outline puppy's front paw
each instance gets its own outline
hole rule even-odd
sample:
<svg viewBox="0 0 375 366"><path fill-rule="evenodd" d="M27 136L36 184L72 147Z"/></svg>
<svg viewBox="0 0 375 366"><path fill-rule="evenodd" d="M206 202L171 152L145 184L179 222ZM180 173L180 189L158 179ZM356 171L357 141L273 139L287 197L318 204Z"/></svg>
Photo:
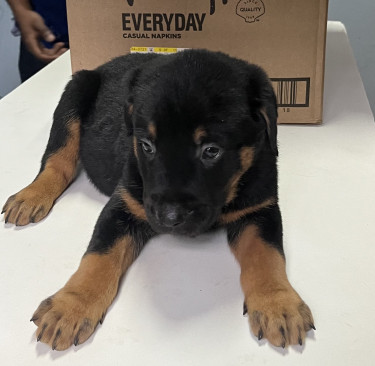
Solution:
<svg viewBox="0 0 375 366"><path fill-rule="evenodd" d="M309 308L292 288L288 289L281 289L256 293L247 296L244 307L244 313L248 311L250 325L252 332L258 339L267 338L269 342L275 346L283 347L284 348L289 345L299 344L303 344L306 334L311 329L315 329L314 324L313 317Z"/></svg>
<svg viewBox="0 0 375 366"><path fill-rule="evenodd" d="M12 223L18 226L23 226L32 223L38 222L45 217L53 206L54 200L47 192L43 192L33 189L32 184L19 192L9 197L2 210L5 218L5 223Z"/></svg>
<svg viewBox="0 0 375 366"><path fill-rule="evenodd" d="M86 341L94 331L98 323L102 323L106 309L100 301L93 303L86 301L83 295L77 292L71 291L66 291L62 289L54 295L42 301L38 308L33 315L31 320L39 327L36 332L37 340L50 345L53 350L64 350L70 347L72 344L77 345Z"/></svg>

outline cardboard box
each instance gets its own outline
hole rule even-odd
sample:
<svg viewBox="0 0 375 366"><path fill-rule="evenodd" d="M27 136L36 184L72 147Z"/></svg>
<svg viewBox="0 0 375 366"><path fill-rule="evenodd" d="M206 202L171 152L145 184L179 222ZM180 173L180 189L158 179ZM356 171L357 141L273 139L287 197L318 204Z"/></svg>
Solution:
<svg viewBox="0 0 375 366"><path fill-rule="evenodd" d="M154 0L67 0L72 66L73 72L83 69L92 69L116 56L133 52L152 52L171 53L187 48L203 48L223 52L262 66L267 72L273 83L278 99L280 123L322 123L322 108L325 44L328 0Z"/></svg>

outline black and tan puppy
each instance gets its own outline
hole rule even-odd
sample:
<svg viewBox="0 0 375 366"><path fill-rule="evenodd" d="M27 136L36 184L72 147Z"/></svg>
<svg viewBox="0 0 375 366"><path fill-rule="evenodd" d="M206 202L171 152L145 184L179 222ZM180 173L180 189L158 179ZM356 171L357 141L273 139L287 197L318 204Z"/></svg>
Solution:
<svg viewBox="0 0 375 366"><path fill-rule="evenodd" d="M41 303L31 319L38 326L37 339L58 350L82 343L90 337L116 295L121 277L137 257L149 239L161 233L185 234L193 236L217 227L226 227L230 247L241 267L241 283L245 298L244 310L248 311L251 330L260 339L265 336L273 345L284 347L290 344L302 344L307 331L314 327L311 312L290 284L286 276L282 240L282 223L278 205L276 124L277 112L274 93L266 74L258 67L222 54L199 50L191 50L169 56L155 55L130 55L118 58L92 71L79 71L68 84L56 109L50 136L39 174L31 184L8 199L3 209L6 222L22 225L42 220L48 213L56 200L74 179L79 160L96 187L111 198L99 216L91 241L78 269L63 288Z"/></svg>

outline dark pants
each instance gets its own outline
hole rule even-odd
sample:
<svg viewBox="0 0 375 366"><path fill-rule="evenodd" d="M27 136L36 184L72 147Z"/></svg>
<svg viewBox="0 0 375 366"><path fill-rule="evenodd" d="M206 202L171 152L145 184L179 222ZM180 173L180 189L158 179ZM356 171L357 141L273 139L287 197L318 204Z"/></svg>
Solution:
<svg viewBox="0 0 375 366"><path fill-rule="evenodd" d="M20 49L19 62L18 64L21 80L23 82L25 81L43 68L46 64L33 56L27 49L21 39L20 44Z"/></svg>

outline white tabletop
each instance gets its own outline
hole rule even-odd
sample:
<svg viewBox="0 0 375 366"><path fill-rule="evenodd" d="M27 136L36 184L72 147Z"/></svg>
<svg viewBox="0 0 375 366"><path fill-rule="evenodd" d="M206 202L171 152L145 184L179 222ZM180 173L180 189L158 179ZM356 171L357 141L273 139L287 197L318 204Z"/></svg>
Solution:
<svg viewBox="0 0 375 366"><path fill-rule="evenodd" d="M297 346L284 350L272 347L263 339L260 343L250 334L247 319L242 316L243 297L239 285L239 269L227 246L224 231L193 239L162 236L149 243L122 283L120 292L103 323L86 343L63 352L53 351L35 340L35 326L29 319L39 302L59 289L75 270L88 243L97 217L107 199L94 189L84 174L65 192L48 217L40 223L19 228L3 223L0 227L0 361L2 365L50 365L52 360L57 365L180 365L315 365L373 365L375 360L375 125L343 24L331 21L328 26L324 110L324 124L319 126L283 125L279 127L280 200L285 233L288 278L313 311L317 331L309 334L304 347ZM1 177L0 204L4 203L7 197L27 185L36 175L49 133L52 113L70 74L69 54L66 54L0 101L0 167Z"/></svg>

